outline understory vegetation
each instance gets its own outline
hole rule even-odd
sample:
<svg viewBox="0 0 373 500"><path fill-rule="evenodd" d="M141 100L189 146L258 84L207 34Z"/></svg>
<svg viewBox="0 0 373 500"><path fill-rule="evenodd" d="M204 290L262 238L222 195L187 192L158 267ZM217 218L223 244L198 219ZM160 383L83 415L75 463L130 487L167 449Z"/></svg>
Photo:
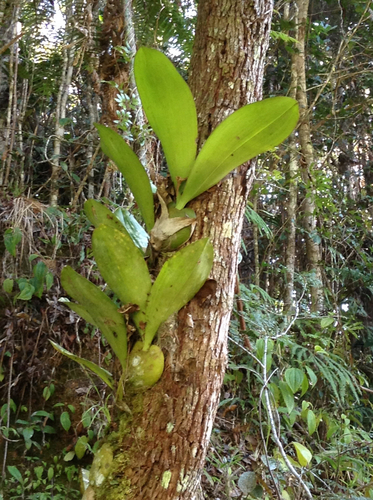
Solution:
<svg viewBox="0 0 373 500"><path fill-rule="evenodd" d="M253 187L249 195L241 243L241 256L228 341L229 359L201 485L205 499L373 499L373 287L372 22L372 2L315 0L310 7L303 36L298 17L305 1L276 2L264 84L264 97L290 95L301 105L302 123L281 147L258 157ZM152 182L161 190L170 188L162 149L143 113L132 75L135 46L155 46L171 58L183 78L187 79L196 15L195 2L134 2L122 27L113 21L123 14L122 2L63 1L59 3L19 1L13 6L0 6L0 32L5 38L0 51L0 239L0 461L3 465L0 500L71 500L82 498L93 456L109 432L118 430L119 414L130 410L101 379L52 348L51 340L74 355L89 359L120 380L121 370L109 344L97 329L64 305L68 298L59 277L66 264L96 285L119 306L119 300L100 275L91 247L92 226L82 208L86 199L100 200L125 226L125 209L131 212L132 233L143 238L139 208L117 167L101 151L94 121L116 127L146 166ZM59 10L65 22L51 33L55 10ZM305 88L302 82L301 58L304 64Z"/></svg>

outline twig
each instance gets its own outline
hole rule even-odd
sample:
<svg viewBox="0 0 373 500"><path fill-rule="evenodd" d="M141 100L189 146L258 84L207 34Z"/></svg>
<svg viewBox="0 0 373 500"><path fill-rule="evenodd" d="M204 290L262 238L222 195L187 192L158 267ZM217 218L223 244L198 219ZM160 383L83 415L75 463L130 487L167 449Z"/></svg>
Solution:
<svg viewBox="0 0 373 500"><path fill-rule="evenodd" d="M313 497L308 487L292 465L287 456L283 447L280 439L277 432L271 404L269 395L267 375L266 364L267 359L268 337L266 336L264 340L263 368L263 373L264 385L261 391L260 396L260 402L263 391L264 393L266 404L266 408L273 438L281 454L286 465L291 473L298 481L300 485L304 490L307 496L311 500L313 500Z"/></svg>
<svg viewBox="0 0 373 500"><path fill-rule="evenodd" d="M228 339L254 359L262 368L264 367L263 363L250 351L243 346L241 345L229 336L228 335ZM257 373L253 370L249 370L252 371L255 373Z"/></svg>

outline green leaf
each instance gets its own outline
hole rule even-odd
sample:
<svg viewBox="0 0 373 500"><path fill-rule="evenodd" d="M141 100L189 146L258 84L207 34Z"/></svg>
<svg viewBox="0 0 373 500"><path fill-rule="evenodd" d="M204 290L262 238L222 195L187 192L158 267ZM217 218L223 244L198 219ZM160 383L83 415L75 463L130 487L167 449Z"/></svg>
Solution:
<svg viewBox="0 0 373 500"><path fill-rule="evenodd" d="M45 277L46 288L48 292L49 291L53 284L53 280L54 278L52 273L51 272L47 272L46 276Z"/></svg>
<svg viewBox="0 0 373 500"><path fill-rule="evenodd" d="M178 183L178 177L184 179L188 176L196 155L198 129L197 128L197 114L192 94L187 84L179 74L169 59L162 53L154 49L141 47L135 56L134 67L135 79L144 109L151 126L161 141L171 176L176 187Z"/></svg>
<svg viewBox="0 0 373 500"><path fill-rule="evenodd" d="M54 469L53 467L49 467L47 476L49 481L51 481L53 479L54 475Z"/></svg>
<svg viewBox="0 0 373 500"><path fill-rule="evenodd" d="M68 462L72 460L75 456L75 451L69 451L64 457L64 461Z"/></svg>
<svg viewBox="0 0 373 500"><path fill-rule="evenodd" d="M16 255L16 246L21 242L22 238L22 232L20 228L17 227L13 229L9 228L4 233L4 244L6 248L11 255L15 257Z"/></svg>
<svg viewBox="0 0 373 500"><path fill-rule="evenodd" d="M116 304L113 303L108 296L92 283L77 273L71 267L67 266L62 270L61 277L61 281L62 285L68 294L81 305L87 311L110 345L124 368L126 367L127 349L127 332L123 316L118 312Z"/></svg>
<svg viewBox="0 0 373 500"><path fill-rule="evenodd" d="M288 368L285 372L285 379L293 393L294 394L297 392L302 385L304 379L304 375L305 375L303 371L297 368Z"/></svg>
<svg viewBox="0 0 373 500"><path fill-rule="evenodd" d="M321 319L321 321L320 325L322 329L326 328L331 325L335 322L335 318L333 317L325 317Z"/></svg>
<svg viewBox="0 0 373 500"><path fill-rule="evenodd" d="M291 413L294 407L295 402L294 400L294 396L291 390L286 382L280 381L279 384L280 391L289 414Z"/></svg>
<svg viewBox="0 0 373 500"><path fill-rule="evenodd" d="M145 261L140 250L136 246L129 235L110 228L104 225L102 225L93 232L92 243L93 253L101 274L110 287L120 299L124 305L131 304L135 304L139 306L140 310L144 311L151 287L151 278Z"/></svg>
<svg viewBox="0 0 373 500"><path fill-rule="evenodd" d="M144 168L136 155L120 135L113 130L102 125L95 124L100 136L102 150L116 165L124 177L128 185L131 190L138 205L148 231L151 230L154 224L154 209L153 194L148 176Z"/></svg>
<svg viewBox="0 0 373 500"><path fill-rule="evenodd" d="M116 229L120 231L125 232L126 230L120 220L104 205L100 202L92 199L90 199L85 202L84 207L84 211L86 215L89 220L96 228L103 224L111 228Z"/></svg>
<svg viewBox="0 0 373 500"><path fill-rule="evenodd" d="M29 282L25 281L20 282L20 280L18 280L18 284L21 291L16 297L16 299L23 300L27 301L31 299L34 293L35 289Z"/></svg>
<svg viewBox="0 0 373 500"><path fill-rule="evenodd" d="M183 208L189 201L216 184L237 167L260 154L271 149L279 144L290 135L297 123L299 115L297 101L287 97L276 97L248 105L236 111L226 119L217 127L206 141L193 166L184 188L183 192L176 205L178 209Z"/></svg>
<svg viewBox="0 0 373 500"><path fill-rule="evenodd" d="M251 471L247 471L242 473L239 478L237 484L238 487L244 495L245 496L247 496L253 491L257 484L256 476L255 472Z"/></svg>
<svg viewBox="0 0 373 500"><path fill-rule="evenodd" d="M33 273L34 277L30 280L30 284L34 286L35 288L34 295L40 298L41 298L43 292L44 286L44 281L46 276L48 272L48 269L44 262L40 261L33 267Z"/></svg>
<svg viewBox="0 0 373 500"><path fill-rule="evenodd" d="M305 367L305 368L309 377L311 385L314 386L316 385L317 381L317 377L315 373L310 367L306 366Z"/></svg>
<svg viewBox="0 0 373 500"><path fill-rule="evenodd" d="M168 319L170 315L178 311L191 300L200 289L207 279L212 267L213 261L213 247L207 238L203 238L180 250L173 255L163 266L158 276L151 289L149 300L146 311L147 323L145 328L144 345L144 351L148 350L155 335L161 323Z"/></svg>
<svg viewBox="0 0 373 500"><path fill-rule="evenodd" d="M11 293L13 289L14 281L13 279L5 279L3 283L3 288L4 292L9 293Z"/></svg>
<svg viewBox="0 0 373 500"><path fill-rule="evenodd" d="M80 304L68 301L63 303L68 306L71 310L75 312L80 316L87 322L96 327L97 327L92 317L84 307Z"/></svg>
<svg viewBox="0 0 373 500"><path fill-rule="evenodd" d="M92 362L84 358L82 358L71 353L65 349L54 342L50 340L53 347L59 352L69 358L77 362L82 366L89 369L93 372L99 377L111 388L113 388L114 384L111 373Z"/></svg>
<svg viewBox="0 0 373 500"><path fill-rule="evenodd" d="M301 466L304 467L308 465L312 459L312 454L306 447L301 444L297 442L293 442L292 444L294 445L296 452L298 461Z"/></svg>
<svg viewBox="0 0 373 500"><path fill-rule="evenodd" d="M149 236L143 228L137 221L134 216L125 209L120 208L115 211L116 216L125 228L128 233L137 247L144 252L148 246Z"/></svg>
<svg viewBox="0 0 373 500"><path fill-rule="evenodd" d="M311 436L316 430L317 426L316 421L316 417L314 412L313 412L310 408L307 413L307 421L308 431Z"/></svg>
<svg viewBox="0 0 373 500"><path fill-rule="evenodd" d="M23 485L24 481L23 480L22 475L16 466L7 466L8 473L9 472L12 476L12 477L16 479L19 483Z"/></svg>
<svg viewBox="0 0 373 500"><path fill-rule="evenodd" d="M304 374L304 376L303 381L301 386L302 390L301 393L301 397L306 393L309 387L309 383L308 378L306 374Z"/></svg>
<svg viewBox="0 0 373 500"><path fill-rule="evenodd" d="M83 457L87 449L87 446L88 440L87 436L80 436L74 448L75 453L78 459L84 458Z"/></svg>
<svg viewBox="0 0 373 500"><path fill-rule="evenodd" d="M60 422L65 431L67 431L69 430L71 426L71 422L70 418L69 413L65 411L65 412L62 413L60 417Z"/></svg>
<svg viewBox="0 0 373 500"><path fill-rule="evenodd" d="M31 439L34 433L34 429L30 428L25 428L22 430L22 434L25 442L25 446L28 451L30 449L32 445L32 441Z"/></svg>

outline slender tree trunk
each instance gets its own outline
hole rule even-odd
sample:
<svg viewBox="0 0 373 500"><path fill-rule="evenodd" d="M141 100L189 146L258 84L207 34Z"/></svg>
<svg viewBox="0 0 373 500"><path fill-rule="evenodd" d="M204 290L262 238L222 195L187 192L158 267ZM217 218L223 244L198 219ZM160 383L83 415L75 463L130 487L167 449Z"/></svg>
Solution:
<svg viewBox="0 0 373 500"><path fill-rule="evenodd" d="M296 136L294 131L289 138L289 168L288 173L289 191L289 195L287 203L287 239L285 260L286 274L286 278L284 304L285 311L291 313L292 306L294 302L294 277L296 257L296 239L297 217L298 188L299 162L299 157L296 144ZM289 96L296 99L298 80L296 58L294 53L292 57L291 74L291 83ZM289 20L289 3L284 6L284 19ZM297 14L294 15L296 26L297 24ZM298 39L298 34L296 31L295 38Z"/></svg>
<svg viewBox="0 0 373 500"><path fill-rule="evenodd" d="M17 41L11 45L8 70L8 77L9 91L8 104L6 116L5 139L5 147L2 158L3 162L0 172L0 185L8 185L11 169L13 147L14 147L16 129L17 125L17 85L18 63L18 41ZM9 26L10 39L16 39L18 29L17 27L20 5L20 0L14 2L10 27ZM5 13L3 10L3 16Z"/></svg>
<svg viewBox="0 0 373 500"><path fill-rule="evenodd" d="M179 314L176 322L168 327L159 340L166 357L164 374L157 385L128 404L133 414L123 417L119 433L113 441L114 456L109 475L100 487L93 486L86 493L86 498L106 499L171 500L189 500L199 498L199 483L217 407L227 359L227 336L232 308L241 230L248 192L251 184L252 170L246 165L191 203L198 220L193 239L209 236L215 248L215 261L211 276L217 283L216 294L203 300L195 297ZM195 96L200 123L200 145L222 119L244 104L261 98L264 63L268 42L273 2L264 0L248 4L245 0L200 0L194 52L191 63L190 85Z"/></svg>
<svg viewBox="0 0 373 500"><path fill-rule="evenodd" d="M145 119L134 76L134 70L133 65L136 52L136 39L133 20L132 0L124 0L124 20L127 44L131 51L131 59L129 71L129 89L131 93L131 97L139 103L135 108L133 113L134 119L134 123L138 128L138 132L139 136L136 141L133 148L140 160L140 161L145 168L148 164L147 157L147 150L148 152L147 141L141 135L145 125Z"/></svg>
<svg viewBox="0 0 373 500"><path fill-rule="evenodd" d="M260 287L260 268L259 245L259 233L257 225L253 223L253 235L254 257L254 270L255 268L254 277L254 282L257 287ZM258 209L258 193L256 193L253 202L253 208L256 213Z"/></svg>
<svg viewBox="0 0 373 500"><path fill-rule="evenodd" d="M298 51L295 57L295 62L298 79L297 90L297 99L299 104L300 112L299 138L302 158L301 161L302 166L301 171L304 184L309 187L302 205L303 215L303 224L306 235L306 243L307 259L309 270L313 272L319 283L311 286L311 311L322 311L323 305L322 274L320 263L320 246L317 240L315 193L312 181L312 176L311 172L315 162L314 157L309 119L309 109L307 99L305 50L306 28L309 0L297 0L298 10Z"/></svg>
<svg viewBox="0 0 373 500"><path fill-rule="evenodd" d="M55 120L56 120L55 127L52 165L50 203L51 206L58 206L58 182L60 170L60 164L61 148L64 135L65 127L62 120L66 118L66 112L67 102L69 95L69 88L71 83L73 72L73 66L75 51L75 45L73 44L71 21L73 14L72 6L69 2L67 5L65 20L66 26L65 30L66 36L66 42L63 49L63 67L57 100Z"/></svg>

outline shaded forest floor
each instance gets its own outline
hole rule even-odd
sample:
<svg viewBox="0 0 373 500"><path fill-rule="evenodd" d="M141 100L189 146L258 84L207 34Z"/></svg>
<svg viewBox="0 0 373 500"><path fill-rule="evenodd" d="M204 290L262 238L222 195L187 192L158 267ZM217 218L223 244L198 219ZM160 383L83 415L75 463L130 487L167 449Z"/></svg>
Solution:
<svg viewBox="0 0 373 500"><path fill-rule="evenodd" d="M88 357L115 374L117 370L109 348L97 330L80 319L61 302L63 294L59 281L60 270L67 263L97 284L103 284L91 256L89 224L83 215L66 210L51 208L28 198L2 199L0 218L0 254L2 261L2 289L0 293L0 454L3 465L3 500L23 498L37 500L80 498L81 469L89 468L94 451L105 434L116 425L113 397L104 385L79 366L56 352L48 340L53 340L76 355ZM264 391L261 371L256 362L264 332L269 331L280 339L272 345L271 359L273 371L269 383L278 433L288 458L301 474L314 495L323 498L373 498L373 464L370 455L373 445L371 429L372 409L370 383L372 378L370 349L353 352L346 338L336 338L332 321L304 315L289 331L288 337L282 336L284 319L277 302L248 284L241 288L241 313L235 311L230 329L230 359L202 482L205 497L211 499L248 498L277 498L276 487L286 500L304 498L304 492L295 482L275 443L265 404L259 405ZM294 443L304 446L312 456L299 454ZM298 387L292 386L291 376L300 374L302 379ZM240 315L244 318L246 331L242 330Z"/></svg>

